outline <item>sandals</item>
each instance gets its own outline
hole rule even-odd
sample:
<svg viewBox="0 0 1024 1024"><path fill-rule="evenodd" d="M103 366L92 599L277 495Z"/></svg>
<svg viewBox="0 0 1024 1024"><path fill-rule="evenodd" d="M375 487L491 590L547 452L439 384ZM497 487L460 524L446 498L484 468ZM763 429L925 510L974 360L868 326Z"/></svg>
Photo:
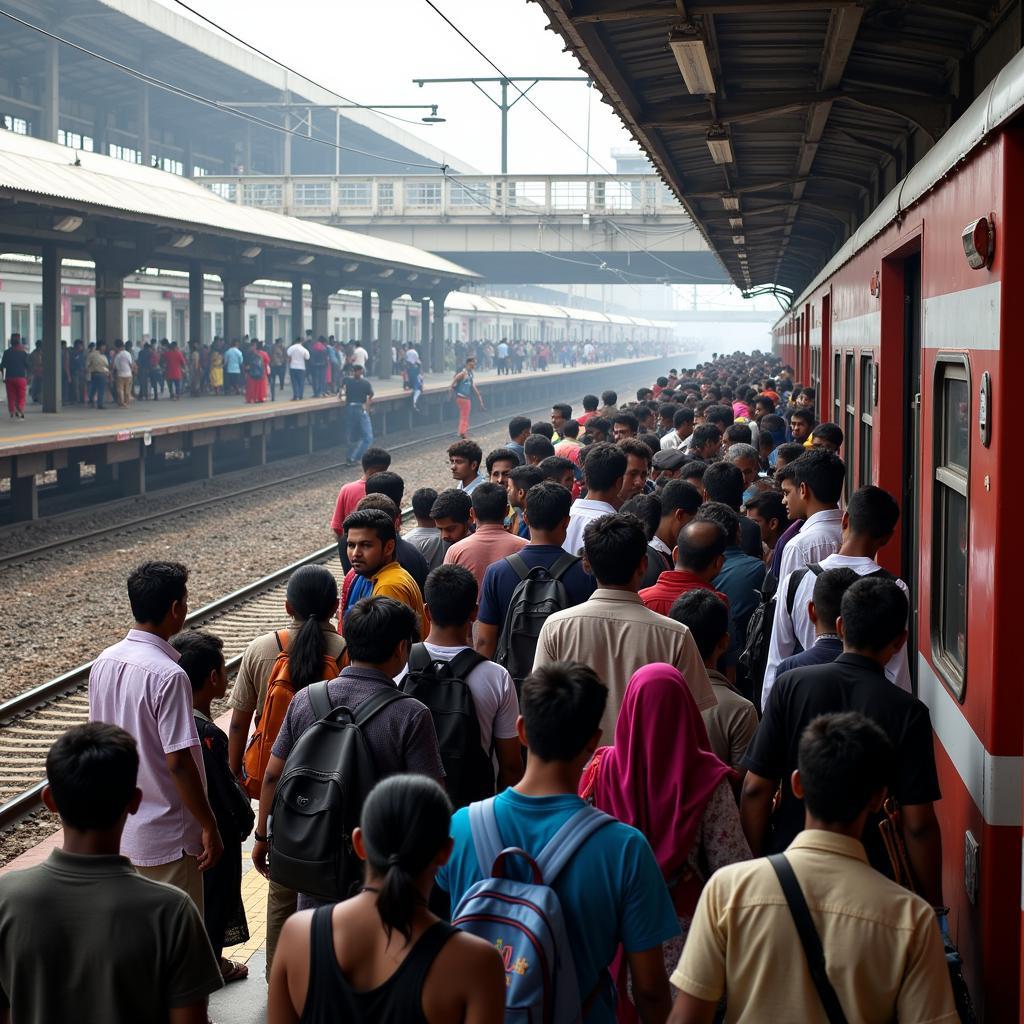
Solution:
<svg viewBox="0 0 1024 1024"><path fill-rule="evenodd" d="M220 961L220 968L225 985L226 984L247 979L249 972L248 967L246 964L233 961L222 957Z"/></svg>

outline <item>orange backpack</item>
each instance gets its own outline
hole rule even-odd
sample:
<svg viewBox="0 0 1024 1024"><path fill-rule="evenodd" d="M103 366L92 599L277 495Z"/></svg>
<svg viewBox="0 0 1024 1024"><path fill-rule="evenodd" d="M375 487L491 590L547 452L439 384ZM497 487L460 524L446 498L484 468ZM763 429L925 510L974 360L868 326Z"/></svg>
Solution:
<svg viewBox="0 0 1024 1024"><path fill-rule="evenodd" d="M269 678L263 710L243 757L242 786L252 799L259 799L265 771L276 739L295 691L291 683L287 649L288 635L286 631L277 631L275 635L279 650ZM328 680L336 678L340 674L337 659L324 654L322 679Z"/></svg>

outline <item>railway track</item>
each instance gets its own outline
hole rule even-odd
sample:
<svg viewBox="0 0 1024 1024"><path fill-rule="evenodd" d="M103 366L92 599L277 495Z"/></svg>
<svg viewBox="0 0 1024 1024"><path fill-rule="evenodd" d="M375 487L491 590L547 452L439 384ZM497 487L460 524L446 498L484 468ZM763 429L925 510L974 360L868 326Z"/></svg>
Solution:
<svg viewBox="0 0 1024 1024"><path fill-rule="evenodd" d="M0 705L0 819L0 829L6 828L40 807L47 751L58 735L70 726L86 721L88 716L88 678L92 665L91 661ZM280 624L288 579L297 568L309 564L327 564L341 581L342 574L335 544L331 544L191 613L186 620L186 627L211 626L224 641L224 652L229 675L236 670L246 646L256 636Z"/></svg>

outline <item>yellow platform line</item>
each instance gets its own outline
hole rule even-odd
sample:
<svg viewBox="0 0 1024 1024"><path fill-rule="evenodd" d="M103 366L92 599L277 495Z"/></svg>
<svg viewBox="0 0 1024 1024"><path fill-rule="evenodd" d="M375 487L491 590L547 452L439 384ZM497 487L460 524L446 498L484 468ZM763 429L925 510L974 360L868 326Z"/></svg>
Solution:
<svg viewBox="0 0 1024 1024"><path fill-rule="evenodd" d="M243 863L249 865L242 878L241 890L250 936L247 942L224 949L223 956L238 962L247 963L254 954L264 948L266 941L266 917L268 882L252 865L246 854Z"/></svg>

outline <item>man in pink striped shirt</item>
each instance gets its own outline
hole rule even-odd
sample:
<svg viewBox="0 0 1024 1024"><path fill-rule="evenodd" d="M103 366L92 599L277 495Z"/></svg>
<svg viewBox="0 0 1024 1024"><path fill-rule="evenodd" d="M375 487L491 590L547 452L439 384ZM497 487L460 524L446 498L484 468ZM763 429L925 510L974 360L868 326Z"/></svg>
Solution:
<svg viewBox="0 0 1024 1024"><path fill-rule="evenodd" d="M175 562L147 562L134 569L128 579L128 595L135 623L124 640L106 649L93 663L89 681L90 720L119 725L136 739L139 756L138 784L143 796L138 812L127 819L120 850L144 876L171 884L190 894L198 909L203 912L203 871L217 863L224 848L206 792L206 782L198 736L192 712L192 690L187 674L178 666L179 654L167 641L183 627L187 612L187 568Z"/></svg>

